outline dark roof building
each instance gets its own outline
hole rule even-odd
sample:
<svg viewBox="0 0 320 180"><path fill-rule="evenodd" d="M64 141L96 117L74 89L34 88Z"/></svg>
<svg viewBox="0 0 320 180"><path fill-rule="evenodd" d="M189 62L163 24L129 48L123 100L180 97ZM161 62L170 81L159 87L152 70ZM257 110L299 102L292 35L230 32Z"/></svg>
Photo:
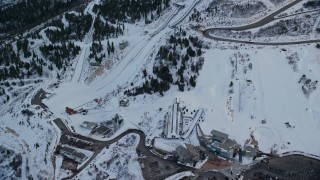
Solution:
<svg viewBox="0 0 320 180"><path fill-rule="evenodd" d="M75 161L71 159L65 158L64 158L62 162L62 164L61 168L64 169L74 171L78 170L77 169L78 163Z"/></svg>
<svg viewBox="0 0 320 180"><path fill-rule="evenodd" d="M223 143L228 139L228 135L222 132L214 130L212 130L211 133L213 140L213 141L217 141L221 143Z"/></svg>
<svg viewBox="0 0 320 180"><path fill-rule="evenodd" d="M185 147L181 146L180 146L176 148L177 155L178 157L178 161L182 163L192 163L192 155Z"/></svg>
<svg viewBox="0 0 320 180"><path fill-rule="evenodd" d="M98 126L100 127L96 128L94 133L95 133L105 136L111 132L111 129L107 127L102 125L103 126Z"/></svg>
<svg viewBox="0 0 320 180"><path fill-rule="evenodd" d="M96 123L92 122L84 121L81 125L81 127L92 130L93 129L97 127L98 125Z"/></svg>
<svg viewBox="0 0 320 180"><path fill-rule="evenodd" d="M189 163L193 164L199 161L201 157L201 149L200 149L197 147L190 144L186 144L186 147L180 146L176 148L176 152L178 157L178 161L182 163Z"/></svg>
<svg viewBox="0 0 320 180"><path fill-rule="evenodd" d="M63 146L62 148L61 146L60 152L63 156L67 157L77 162L78 163L80 163L84 161L87 157L82 153L78 152L74 149L69 147Z"/></svg>
<svg viewBox="0 0 320 180"><path fill-rule="evenodd" d="M253 157L257 156L257 155L259 151L257 149L250 146L246 146L245 148L245 152L244 155L248 157Z"/></svg>
<svg viewBox="0 0 320 180"><path fill-rule="evenodd" d="M239 149L240 147L238 143L237 145L237 142L228 138L228 135L222 132L214 130L212 130L211 133L211 137L210 136L201 138L204 139L207 145L207 146L210 150L227 159L230 159L232 156L235 149ZM211 140L209 139L211 138Z"/></svg>
<svg viewBox="0 0 320 180"><path fill-rule="evenodd" d="M129 105L129 100L124 98L125 99L121 99L119 102L119 106L124 107L128 107Z"/></svg>

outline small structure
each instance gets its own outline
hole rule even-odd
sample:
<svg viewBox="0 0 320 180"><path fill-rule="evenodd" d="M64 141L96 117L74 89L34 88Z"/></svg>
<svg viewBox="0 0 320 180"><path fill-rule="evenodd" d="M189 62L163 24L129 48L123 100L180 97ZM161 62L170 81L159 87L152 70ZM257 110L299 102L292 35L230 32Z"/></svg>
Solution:
<svg viewBox="0 0 320 180"><path fill-rule="evenodd" d="M76 114L79 113L83 113L81 114L85 115L89 112L88 111L87 109L80 108L82 109L76 110L75 109L68 107L66 107L66 112L70 115Z"/></svg>
<svg viewBox="0 0 320 180"><path fill-rule="evenodd" d="M70 115L76 114L76 111L73 109L69 107L66 107L66 112Z"/></svg>
<svg viewBox="0 0 320 180"><path fill-rule="evenodd" d="M285 124L287 128L291 128L292 127L289 122L286 122Z"/></svg>
<svg viewBox="0 0 320 180"><path fill-rule="evenodd" d="M242 163L242 159L243 153L241 147L238 152L239 158L239 162Z"/></svg>
<svg viewBox="0 0 320 180"><path fill-rule="evenodd" d="M94 131L93 133L96 133L104 136L108 135L111 131L111 129L107 127L102 125L102 126L97 127Z"/></svg>
<svg viewBox="0 0 320 180"><path fill-rule="evenodd" d="M220 143L225 143L227 141L228 137L228 135L222 132L216 130L212 130L211 133L213 142L214 141L216 141Z"/></svg>
<svg viewBox="0 0 320 180"><path fill-rule="evenodd" d="M77 169L78 164L77 162L73 160L68 158L64 158L62 162L62 164L61 168L64 169L74 171L78 170Z"/></svg>
<svg viewBox="0 0 320 180"><path fill-rule="evenodd" d="M81 127L91 130L95 129L95 128L99 126L95 123L93 122L84 121L81 125Z"/></svg>
<svg viewBox="0 0 320 180"><path fill-rule="evenodd" d="M258 155L259 151L257 149L250 146L246 146L245 149L244 156L250 157L254 157Z"/></svg>
<svg viewBox="0 0 320 180"><path fill-rule="evenodd" d="M182 146L178 146L176 149L177 156L178 158L178 162L185 163L187 163L195 165L202 157L200 156L204 156L205 153L201 149L190 144L186 144L186 148Z"/></svg>
<svg viewBox="0 0 320 180"><path fill-rule="evenodd" d="M121 124L122 126L123 121L123 117L117 114L116 114L114 118L111 120L115 121L113 122L120 126Z"/></svg>
<svg viewBox="0 0 320 180"><path fill-rule="evenodd" d="M129 100L125 98L123 100L122 98L119 102L119 106L122 107L128 107L129 105Z"/></svg>
<svg viewBox="0 0 320 180"><path fill-rule="evenodd" d="M122 50L128 46L129 45L128 41L122 41L119 43L119 47L121 51Z"/></svg>
<svg viewBox="0 0 320 180"><path fill-rule="evenodd" d="M194 160L192 155L185 147L181 146L180 146L176 148L177 155L178 157L178 161L182 163L193 163L193 159Z"/></svg>
<svg viewBox="0 0 320 180"><path fill-rule="evenodd" d="M82 153L76 151L76 150L69 147L63 146L62 148L61 146L60 152L62 155L75 161L78 163L80 163L84 161L87 157Z"/></svg>

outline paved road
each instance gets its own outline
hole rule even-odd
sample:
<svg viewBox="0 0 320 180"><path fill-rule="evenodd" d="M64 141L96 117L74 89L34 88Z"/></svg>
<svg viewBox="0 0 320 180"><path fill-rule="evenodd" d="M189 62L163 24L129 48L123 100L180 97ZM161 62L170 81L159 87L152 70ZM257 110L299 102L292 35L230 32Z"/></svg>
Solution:
<svg viewBox="0 0 320 180"><path fill-rule="evenodd" d="M274 19L281 19L293 16L297 16L298 15L311 13L320 11L320 9L317 9L313 10L305 11L293 14L286 15L282 16L274 17Z"/></svg>
<svg viewBox="0 0 320 180"><path fill-rule="evenodd" d="M158 163L162 163L172 167L176 167L179 170L188 170L192 171L196 169L189 167L188 167L178 164L174 161L163 159L153 154L148 147L145 146L145 141L146 137L143 131L135 129L130 129L122 133L118 136L111 140L107 141L101 141L93 139L77 134L72 133L66 126L63 121L59 118L58 118L54 120L54 122L61 130L63 134L66 134L75 138L86 141L92 142L95 143L91 146L93 147L95 151L92 157L81 167L71 176L64 179L71 179L75 177L77 175L91 163L101 151L104 148L109 146L114 143L115 143L125 136L132 133L140 136L140 140L137 149L140 153L142 153L148 157L153 159L153 161L157 161ZM149 180L153 175L147 174ZM200 171L196 171L196 173L201 173Z"/></svg>
<svg viewBox="0 0 320 180"><path fill-rule="evenodd" d="M47 109L47 106L46 105L42 103L42 100L46 98L46 94L48 94L42 89L40 89L32 99L31 102L32 105L39 105L41 108L46 109Z"/></svg>
<svg viewBox="0 0 320 180"><path fill-rule="evenodd" d="M279 158L269 158L265 161L261 161L261 162L255 165L244 173L244 179L287 179L289 180L294 179L298 179L319 180L320 174L320 161L316 159L311 158L301 155L290 155Z"/></svg>
<svg viewBox="0 0 320 180"><path fill-rule="evenodd" d="M204 37L215 40L219 41L232 42L249 44L256 45L268 45L272 46L285 45L304 44L311 43L315 43L320 42L320 39L310 40L291 41L289 42L255 42L247 40L232 39L211 35L210 32L216 30L225 30L240 31L249 30L251 29L260 27L269 23L275 20L275 16L302 1L303 0L296 0L286 5L274 12L268 15L256 22L246 25L242 26L230 27L222 27L212 28L206 29L202 31Z"/></svg>
<svg viewBox="0 0 320 180"><path fill-rule="evenodd" d="M320 42L320 39L310 40L291 41L289 42L256 42L245 40L230 39L221 37L214 36L209 34L209 31L204 31L203 34L205 37L211 39L219 41L232 42L248 44L257 45L266 45L270 46L287 45L304 44L312 43L316 43Z"/></svg>
<svg viewBox="0 0 320 180"><path fill-rule="evenodd" d="M233 27L215 28L206 29L206 30L217 29L233 30L236 31L242 31L255 28L260 27L267 24L272 21L275 20L275 16L279 14L293 6L302 1L303 0L296 0L286 5L270 14L257 21L253 23L241 26Z"/></svg>

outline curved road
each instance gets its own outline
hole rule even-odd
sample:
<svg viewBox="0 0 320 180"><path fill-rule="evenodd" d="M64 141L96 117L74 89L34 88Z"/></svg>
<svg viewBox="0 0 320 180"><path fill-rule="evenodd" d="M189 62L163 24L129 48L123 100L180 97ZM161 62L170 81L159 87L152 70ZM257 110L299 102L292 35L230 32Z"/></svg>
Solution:
<svg viewBox="0 0 320 180"><path fill-rule="evenodd" d="M256 42L245 40L231 39L215 36L211 35L209 31L204 31L203 34L205 37L211 39L219 41L232 42L248 44L257 45L267 45L271 46L286 45L306 44L311 43L315 43L320 42L320 39L308 40L291 41L287 42L260 42L254 41Z"/></svg>
<svg viewBox="0 0 320 180"><path fill-rule="evenodd" d="M157 161L159 162L163 162L167 164L178 168L182 170L191 170L189 171L195 170L195 173L200 174L202 173L198 170L196 170L193 168L178 164L174 161L163 159L153 154L148 147L145 146L145 142L146 136L143 131L135 129L129 129L119 135L113 139L106 141L102 141L93 139L77 134L72 133L69 129L63 122L60 118L58 118L54 120L54 122L59 128L62 132L62 134L71 136L72 137L82 140L87 141L94 143L92 146L93 146L94 153L87 162L78 169L76 171L74 174L68 177L64 178L65 179L71 179L78 175L81 171L87 167L96 157L101 152L103 148L107 147L117 142L122 138L127 135L132 133L140 136L140 140L137 147L137 150L145 155L150 158L151 157Z"/></svg>
<svg viewBox="0 0 320 180"><path fill-rule="evenodd" d="M270 14L257 21L253 23L241 26L233 27L214 28L212 28L206 30L217 29L223 29L228 30L241 31L255 28L260 27L266 24L267 24L272 21L275 20L275 16L288 9L293 6L302 1L303 0L296 0L284 6Z"/></svg>
<svg viewBox="0 0 320 180"><path fill-rule="evenodd" d="M154 155L145 145L145 141L146 137L143 131L134 129L130 129L122 133L113 139L108 141L102 141L96 140L77 134L72 133L64 124L61 119L53 120L61 130L63 135L69 135L76 138L87 141L93 142L95 147L95 152L91 158L71 176L66 179L75 177L78 174L92 162L105 146L106 147L118 141L125 136L131 133L137 134L140 136L140 140L137 149L145 154L145 155L155 157L160 161L166 161L166 163L174 163L175 165L185 169L193 170L194 169L176 163L171 161L162 159ZM296 0L284 6L276 11L272 13L260 20L251 24L235 27L213 28L207 29L203 31L203 35L208 38L220 41L234 42L251 44L262 45L281 45L300 44L307 43L320 42L320 40L311 40L291 42L256 42L237 40L229 39L221 37L217 37L210 35L210 31L220 29L228 30L241 31L250 29L262 26L274 20L276 15L282 12L303 0ZM43 92L39 91L34 98L34 104L37 104L44 108L42 101L41 103Z"/></svg>
<svg viewBox="0 0 320 180"><path fill-rule="evenodd" d="M296 0L286 5L272 13L257 21L253 23L241 26L231 27L222 27L212 28L206 29L202 31L204 37L215 40L219 41L232 42L249 44L260 45L270 45L274 46L281 45L289 45L300 44L313 43L320 42L320 39L308 40L293 41L287 42L255 42L247 40L232 39L211 35L210 32L216 30L223 30L242 31L249 30L251 29L260 27L269 23L275 20L276 20L275 16L302 1L303 0Z"/></svg>

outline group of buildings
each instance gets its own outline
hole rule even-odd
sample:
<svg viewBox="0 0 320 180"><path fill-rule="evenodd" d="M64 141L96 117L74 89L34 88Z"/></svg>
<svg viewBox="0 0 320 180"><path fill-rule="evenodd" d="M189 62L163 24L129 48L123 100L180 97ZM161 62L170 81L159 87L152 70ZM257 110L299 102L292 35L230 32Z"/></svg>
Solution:
<svg viewBox="0 0 320 180"><path fill-rule="evenodd" d="M254 158L259 154L259 150L248 145L243 148L234 140L228 138L228 135L220 131L212 130L210 135L201 136L199 137L201 144L200 146L194 146L190 144L185 144L185 146L178 146L175 151L178 162L184 164L189 164L193 166L198 162L205 159L209 154L222 157L228 160L234 158L238 155L239 162L242 162L242 157L244 156Z"/></svg>
<svg viewBox="0 0 320 180"><path fill-rule="evenodd" d="M184 116L183 112L181 107L179 107L180 103L175 99L172 107L172 111L167 114L165 124L164 137L167 139L179 139L183 140L187 139L192 131L199 128L200 134L197 130L198 137L200 141L200 146L194 146L190 144L185 144L185 146L178 146L175 150L176 157L180 163L186 164L190 164L194 165L202 159L204 159L208 154L212 154L228 159L235 158L238 154L239 161L242 162L242 156L255 157L259 152L257 149L250 146L241 147L235 140L230 139L228 134L216 130L212 130L209 135L204 135L201 130L200 126L198 124L203 118L203 109L194 112L194 117L190 117Z"/></svg>
<svg viewBox="0 0 320 180"><path fill-rule="evenodd" d="M123 118L117 114L111 120L107 121L104 122L99 125L97 123L93 122L84 121L80 126L84 128L90 130L90 134L100 135L104 137L109 137L112 135L122 126L123 122Z"/></svg>
<svg viewBox="0 0 320 180"><path fill-rule="evenodd" d="M179 162L183 164L190 164L193 166L195 166L197 162L198 162L201 160L205 160L206 156L206 150L204 149L200 146L199 147L191 145L192 144L185 144L185 148L184 146L178 146L176 149L176 153L178 161Z"/></svg>
<svg viewBox="0 0 320 180"><path fill-rule="evenodd" d="M220 156L224 158L229 159L233 158L238 154L239 161L242 162L242 156L244 155L248 157L253 157L257 156L259 152L257 149L247 145L244 148L240 146L237 142L229 138L228 134L215 130L212 130L210 134L211 135L203 135L200 137L200 141L202 145L207 147L210 151L215 153Z"/></svg>

